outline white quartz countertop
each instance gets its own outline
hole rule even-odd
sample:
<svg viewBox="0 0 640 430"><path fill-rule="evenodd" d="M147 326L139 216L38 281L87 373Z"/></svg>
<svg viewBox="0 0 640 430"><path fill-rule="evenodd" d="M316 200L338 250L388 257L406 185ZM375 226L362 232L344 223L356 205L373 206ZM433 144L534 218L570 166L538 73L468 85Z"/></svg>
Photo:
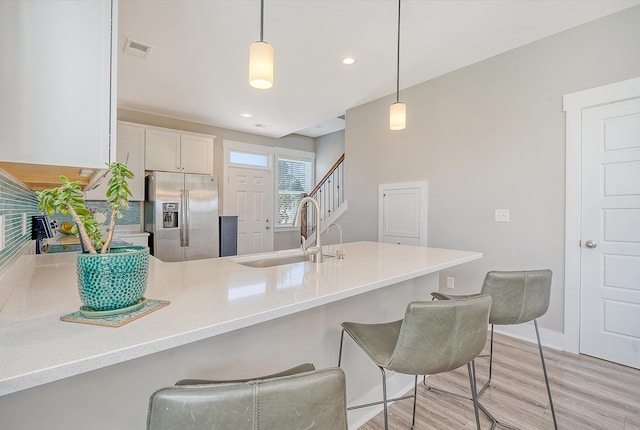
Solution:
<svg viewBox="0 0 640 430"><path fill-rule="evenodd" d="M0 285L7 298L0 311L0 396L200 340L374 290L480 258L483 254L476 252L407 246L374 242L344 243L345 259L330 258L319 264L307 262L264 268L253 268L236 263L247 256L169 263L150 258L148 289L145 296L150 299L170 300L171 304L123 326L117 328L60 321L60 316L76 311L81 305L77 291L74 253L23 256L17 263L25 274L16 285ZM274 253L285 255L300 252L296 250Z"/></svg>

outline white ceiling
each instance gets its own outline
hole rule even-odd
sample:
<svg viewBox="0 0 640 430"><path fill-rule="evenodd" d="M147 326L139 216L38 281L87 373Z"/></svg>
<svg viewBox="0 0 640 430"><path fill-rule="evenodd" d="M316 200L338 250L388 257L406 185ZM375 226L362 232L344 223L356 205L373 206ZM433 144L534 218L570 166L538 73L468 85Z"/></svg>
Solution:
<svg viewBox="0 0 640 430"><path fill-rule="evenodd" d="M264 39L275 49L275 75L273 89L257 90L248 85L248 54L250 44L259 39L260 0L119 0L118 103L119 107L278 138L293 133L316 137L344 128L344 121L337 118L353 107L396 92L397 0L265 0ZM547 36L638 4L639 0L541 0L455 1L403 0L402 5L400 63L400 100L403 89ZM146 59L123 53L127 38L150 45L152 49ZM342 57L354 56L357 62L351 66L342 65ZM241 117L242 113L252 113L252 118Z"/></svg>

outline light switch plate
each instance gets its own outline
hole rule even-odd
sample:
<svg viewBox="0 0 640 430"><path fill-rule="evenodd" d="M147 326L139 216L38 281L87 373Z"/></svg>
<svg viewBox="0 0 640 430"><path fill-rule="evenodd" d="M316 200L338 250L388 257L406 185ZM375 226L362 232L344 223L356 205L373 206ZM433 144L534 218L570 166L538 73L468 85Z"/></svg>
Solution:
<svg viewBox="0 0 640 430"><path fill-rule="evenodd" d="M446 287L450 289L454 289L454 277L447 277Z"/></svg>
<svg viewBox="0 0 640 430"><path fill-rule="evenodd" d="M495 222L509 222L510 220L510 213L509 209L496 209L495 212Z"/></svg>

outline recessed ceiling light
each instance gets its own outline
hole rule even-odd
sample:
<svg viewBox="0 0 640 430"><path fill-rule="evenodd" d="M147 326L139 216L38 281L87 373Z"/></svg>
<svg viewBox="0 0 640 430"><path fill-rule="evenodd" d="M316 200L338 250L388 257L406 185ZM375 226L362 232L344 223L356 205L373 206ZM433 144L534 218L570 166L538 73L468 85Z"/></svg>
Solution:
<svg viewBox="0 0 640 430"><path fill-rule="evenodd" d="M351 65L355 63L357 61L352 57L345 57L344 59L343 57L342 63L346 65Z"/></svg>
<svg viewBox="0 0 640 430"><path fill-rule="evenodd" d="M250 118L254 115L250 113L242 113L241 116L245 118Z"/></svg>

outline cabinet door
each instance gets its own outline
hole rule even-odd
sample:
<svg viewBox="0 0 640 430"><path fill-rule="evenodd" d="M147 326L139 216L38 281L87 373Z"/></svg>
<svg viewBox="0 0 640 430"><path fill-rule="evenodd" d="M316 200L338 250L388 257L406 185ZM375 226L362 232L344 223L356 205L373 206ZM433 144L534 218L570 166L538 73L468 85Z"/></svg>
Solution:
<svg viewBox="0 0 640 430"><path fill-rule="evenodd" d="M214 140L212 136L208 136L189 134L181 134L181 171L185 173L192 173L213 174L213 158Z"/></svg>
<svg viewBox="0 0 640 430"><path fill-rule="evenodd" d="M0 54L3 62L0 83L0 127L2 131L2 161L100 168L110 159L109 135L111 126L115 126L115 104L111 96L115 93L115 82L110 86L111 66L111 0L81 1L24 1L0 1Z"/></svg>
<svg viewBox="0 0 640 430"><path fill-rule="evenodd" d="M126 163L134 175L133 179L128 182L133 195L128 199L132 201L144 201L144 168L145 127L138 125L129 123L119 122L117 134L117 148L116 161ZM105 200L107 187L108 177L102 180L99 186L92 190L85 193L85 199L90 200Z"/></svg>
<svg viewBox="0 0 640 430"><path fill-rule="evenodd" d="M117 148L117 161L127 164L134 175L134 179L128 181L133 195L129 199L133 201L144 201L144 181L145 167L144 163L145 149L145 127L140 125L125 123L118 123Z"/></svg>
<svg viewBox="0 0 640 430"><path fill-rule="evenodd" d="M180 172L180 133L172 130L147 127L146 132L145 159L145 170L155 170L173 172Z"/></svg>
<svg viewBox="0 0 640 430"><path fill-rule="evenodd" d="M379 217L378 240L387 243L394 243L427 246L427 182L412 182L412 183L384 184L379 185Z"/></svg>

